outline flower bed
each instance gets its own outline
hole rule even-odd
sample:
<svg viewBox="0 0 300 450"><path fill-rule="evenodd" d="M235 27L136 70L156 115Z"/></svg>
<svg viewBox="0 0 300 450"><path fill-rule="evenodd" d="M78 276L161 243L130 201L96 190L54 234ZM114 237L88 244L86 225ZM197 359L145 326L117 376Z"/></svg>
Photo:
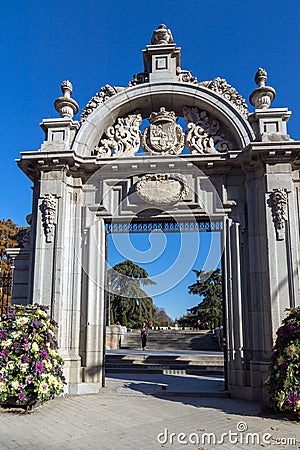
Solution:
<svg viewBox="0 0 300 450"><path fill-rule="evenodd" d="M270 407L278 411L293 411L298 418L300 414L300 307L288 310L288 316L284 319L283 324L277 331L277 337L272 356L270 366L270 374L265 383L267 394L267 401Z"/></svg>
<svg viewBox="0 0 300 450"><path fill-rule="evenodd" d="M56 323L49 318L46 307L38 305L30 305L26 306L16 305L10 308L9 313L0 318L0 402L2 406L9 405L24 406L42 402L62 393L65 379L62 372L63 360L58 354L55 336Z"/></svg>

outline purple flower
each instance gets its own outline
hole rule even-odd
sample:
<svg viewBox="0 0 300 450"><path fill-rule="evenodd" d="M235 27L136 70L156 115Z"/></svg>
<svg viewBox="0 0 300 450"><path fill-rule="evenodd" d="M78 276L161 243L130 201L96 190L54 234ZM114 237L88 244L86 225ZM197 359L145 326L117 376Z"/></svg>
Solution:
<svg viewBox="0 0 300 450"><path fill-rule="evenodd" d="M20 400L22 402L25 398L26 396L24 392L20 392L18 395L19 402Z"/></svg>
<svg viewBox="0 0 300 450"><path fill-rule="evenodd" d="M291 324L287 324L283 326L280 330L281 334L286 337L286 336L290 336L289 335L293 329L293 326Z"/></svg>
<svg viewBox="0 0 300 450"><path fill-rule="evenodd" d="M22 362L24 363L28 363L29 362L29 358L28 355L24 354L22 356Z"/></svg>
<svg viewBox="0 0 300 450"><path fill-rule="evenodd" d="M43 373L45 370L43 363L39 362L36 362L35 369L37 373Z"/></svg>
<svg viewBox="0 0 300 450"><path fill-rule="evenodd" d="M30 343L24 343L23 346L24 349L27 350L30 348Z"/></svg>
<svg viewBox="0 0 300 450"><path fill-rule="evenodd" d="M280 367L280 371L282 374L286 373L287 368L287 364L285 363L283 363Z"/></svg>
<svg viewBox="0 0 300 450"><path fill-rule="evenodd" d="M49 358L49 356L47 352L46 351L42 351L41 353L40 351L40 354L42 358L43 359L44 359L48 360Z"/></svg>
<svg viewBox="0 0 300 450"><path fill-rule="evenodd" d="M9 354L9 350L7 349L3 349L0 353L0 355L4 357L5 359Z"/></svg>
<svg viewBox="0 0 300 450"><path fill-rule="evenodd" d="M26 377L26 380L25 380L27 384L28 384L32 383L33 379L33 377L34 376L30 375Z"/></svg>
<svg viewBox="0 0 300 450"><path fill-rule="evenodd" d="M0 339L4 339L5 338L6 334L5 330L0 330Z"/></svg>
<svg viewBox="0 0 300 450"><path fill-rule="evenodd" d="M287 398L286 403L290 405L295 405L298 399L298 398L297 394L291 393L292 394L288 394Z"/></svg>
<svg viewBox="0 0 300 450"><path fill-rule="evenodd" d="M36 328L40 328L41 324L40 323L37 319L34 319L33 322L33 326Z"/></svg>

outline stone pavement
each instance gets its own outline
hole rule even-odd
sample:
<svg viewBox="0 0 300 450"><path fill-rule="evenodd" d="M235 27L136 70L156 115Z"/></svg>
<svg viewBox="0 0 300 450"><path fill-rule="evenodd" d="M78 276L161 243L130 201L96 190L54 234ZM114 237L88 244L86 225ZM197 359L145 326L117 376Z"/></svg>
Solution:
<svg viewBox="0 0 300 450"><path fill-rule="evenodd" d="M185 377L173 375L143 375L137 374L120 377L107 377L107 387L99 394L64 397L60 397L48 402L29 413L0 410L0 450L12 449L41 450L81 449L110 450L127 449L132 450L165 449L256 449L270 448L283 449L300 449L300 424L288 417L272 413L259 404L227 398L214 398L205 396L205 388L208 393L222 384L222 379L216 376L206 380L201 377ZM202 396L192 394L201 384Z"/></svg>

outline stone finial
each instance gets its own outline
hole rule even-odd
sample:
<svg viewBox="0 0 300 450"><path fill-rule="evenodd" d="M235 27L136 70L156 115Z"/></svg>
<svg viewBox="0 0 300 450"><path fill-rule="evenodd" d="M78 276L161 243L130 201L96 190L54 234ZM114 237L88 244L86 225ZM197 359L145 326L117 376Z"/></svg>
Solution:
<svg viewBox="0 0 300 450"><path fill-rule="evenodd" d="M61 83L61 88L63 95L63 96L56 99L54 103L54 106L57 111L62 118L67 118L72 119L74 115L78 112L78 106L77 102L73 99L71 97L73 87L70 81L66 80Z"/></svg>
<svg viewBox="0 0 300 450"><path fill-rule="evenodd" d="M267 80L267 72L265 69L261 68L259 68L255 75L254 80L258 87L265 86L265 84Z"/></svg>
<svg viewBox="0 0 300 450"><path fill-rule="evenodd" d="M172 34L170 29L167 29L166 24L162 24L158 26L158 29L154 30L151 41L152 46L153 45L160 45L173 44L174 42Z"/></svg>
<svg viewBox="0 0 300 450"><path fill-rule="evenodd" d="M251 94L249 99L251 104L257 109L266 109L270 106L276 95L275 89L266 85L267 77L267 73L265 69L259 68L256 74L254 79L256 84L257 84L258 88L254 90Z"/></svg>

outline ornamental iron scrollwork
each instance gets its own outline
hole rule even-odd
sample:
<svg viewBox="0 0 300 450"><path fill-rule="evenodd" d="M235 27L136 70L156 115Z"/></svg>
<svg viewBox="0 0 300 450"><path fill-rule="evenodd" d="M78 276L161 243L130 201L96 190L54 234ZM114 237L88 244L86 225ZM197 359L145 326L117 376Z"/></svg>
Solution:
<svg viewBox="0 0 300 450"><path fill-rule="evenodd" d="M49 243L53 241L54 227L56 214L57 204L57 198L52 194L46 194L43 199L40 207L42 215L42 219L46 240L46 242Z"/></svg>
<svg viewBox="0 0 300 450"><path fill-rule="evenodd" d="M139 128L142 122L142 117L140 113L136 113L134 114L130 114L125 117L117 119L115 125L108 127L104 136L100 141L99 146L95 147L94 153L98 158L111 156L118 157L123 157L134 156L138 151L140 147L140 132Z"/></svg>
<svg viewBox="0 0 300 450"><path fill-rule="evenodd" d="M187 107L186 105L183 109L184 118L187 125L186 145L192 154L205 154L222 153L227 152L232 149L232 143L227 139L225 139L225 135L220 133L220 124L218 120L211 118L205 110L201 111L195 107Z"/></svg>
<svg viewBox="0 0 300 450"><path fill-rule="evenodd" d="M273 218L274 223L277 234L277 240L284 240L285 234L285 229L287 218L287 211L288 195L286 190L282 188L276 188L270 195Z"/></svg>
<svg viewBox="0 0 300 450"><path fill-rule="evenodd" d="M105 228L106 233L110 234L121 233L145 233L153 231L174 232L219 232L223 230L223 221L201 221L197 220L190 222L186 221L164 220L156 221L151 219L151 222L138 222L134 221L128 222L120 222L106 223Z"/></svg>

